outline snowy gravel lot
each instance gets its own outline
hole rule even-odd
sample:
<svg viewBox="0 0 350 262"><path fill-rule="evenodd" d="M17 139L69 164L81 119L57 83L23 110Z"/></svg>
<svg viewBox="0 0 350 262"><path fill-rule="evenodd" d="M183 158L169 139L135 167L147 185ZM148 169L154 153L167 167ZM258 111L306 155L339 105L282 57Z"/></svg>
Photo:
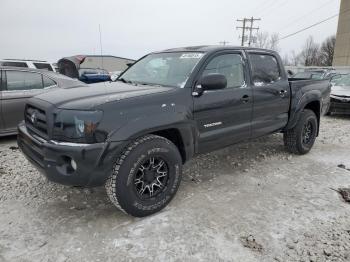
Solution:
<svg viewBox="0 0 350 262"><path fill-rule="evenodd" d="M28 163L17 148L14 137L0 138L0 261L190 261L350 261L350 207L334 189L350 186L350 141L350 117L331 117L322 118L320 135L312 151L304 156L296 156L286 153L283 148L282 135L276 134L247 143L237 145L195 158L185 165L183 182L174 200L160 213L142 219L126 216L109 203L104 188L80 189L50 183Z"/></svg>

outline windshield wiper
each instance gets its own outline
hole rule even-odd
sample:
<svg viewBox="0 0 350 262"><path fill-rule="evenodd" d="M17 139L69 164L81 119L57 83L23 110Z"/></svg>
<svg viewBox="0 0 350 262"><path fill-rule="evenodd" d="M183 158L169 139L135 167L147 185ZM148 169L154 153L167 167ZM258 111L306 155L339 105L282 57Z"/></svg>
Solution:
<svg viewBox="0 0 350 262"><path fill-rule="evenodd" d="M123 78L118 78L117 81L120 81L124 83L133 84L137 85L137 84L129 80L127 80Z"/></svg>
<svg viewBox="0 0 350 262"><path fill-rule="evenodd" d="M164 87L164 85L158 84L147 83L143 82L139 82L138 84L146 86L162 87Z"/></svg>

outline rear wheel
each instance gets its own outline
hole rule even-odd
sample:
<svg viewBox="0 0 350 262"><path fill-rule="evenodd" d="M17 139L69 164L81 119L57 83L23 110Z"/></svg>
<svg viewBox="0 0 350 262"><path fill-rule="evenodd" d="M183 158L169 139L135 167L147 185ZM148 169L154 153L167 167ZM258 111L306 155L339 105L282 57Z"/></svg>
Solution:
<svg viewBox="0 0 350 262"><path fill-rule="evenodd" d="M124 212L133 216L140 217L150 215L164 208L171 200L174 196L179 186L181 179L182 160L179 152L176 146L170 141L162 137L152 135L148 135L138 139L129 145L129 146L121 155L116 162L112 174L106 183L106 187L107 193L112 203Z"/></svg>
<svg viewBox="0 0 350 262"><path fill-rule="evenodd" d="M284 144L287 150L292 153L299 154L304 154L308 153L311 149L315 141L317 135L318 129L318 123L317 118L314 112L306 108L301 114L298 122L294 128L287 130L284 134Z"/></svg>

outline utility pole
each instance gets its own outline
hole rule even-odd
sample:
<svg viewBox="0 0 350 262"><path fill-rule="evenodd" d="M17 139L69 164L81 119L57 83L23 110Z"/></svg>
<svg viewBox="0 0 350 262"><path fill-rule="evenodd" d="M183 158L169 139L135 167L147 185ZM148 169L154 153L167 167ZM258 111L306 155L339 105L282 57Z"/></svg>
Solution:
<svg viewBox="0 0 350 262"><path fill-rule="evenodd" d="M252 31L255 30L259 30L259 27L253 27L253 25L255 21L259 21L262 19L258 18L260 19L254 19L254 17L251 17L250 22L250 29L249 27L250 32L248 46L251 46L252 36Z"/></svg>
<svg viewBox="0 0 350 262"><path fill-rule="evenodd" d="M239 27L236 27L236 29L242 29L242 34L241 39L242 37L241 46L244 46L245 39L246 23L246 18L242 19L237 19L237 22L243 22L243 26Z"/></svg>
<svg viewBox="0 0 350 262"><path fill-rule="evenodd" d="M225 45L230 43L230 42L223 40L225 41L220 41L219 43L220 45L224 45L225 47Z"/></svg>
<svg viewBox="0 0 350 262"><path fill-rule="evenodd" d="M255 21L259 21L262 19L257 19L253 17L249 18L237 19L237 22L241 22L243 23L242 26L239 26L235 28L238 29L242 29L242 34L241 38L242 38L241 42L241 46L244 46L245 41L246 43L245 37L246 39L246 32L248 29L249 33L248 44L250 47L252 40L252 32L253 30L257 30L260 28L258 27L253 27ZM247 22L248 24L250 21L250 26L247 26Z"/></svg>

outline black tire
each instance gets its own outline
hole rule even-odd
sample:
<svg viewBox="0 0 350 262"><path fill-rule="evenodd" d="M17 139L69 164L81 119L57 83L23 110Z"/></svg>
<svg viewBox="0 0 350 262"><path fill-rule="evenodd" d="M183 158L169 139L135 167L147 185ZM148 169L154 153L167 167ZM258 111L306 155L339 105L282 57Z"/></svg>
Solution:
<svg viewBox="0 0 350 262"><path fill-rule="evenodd" d="M159 211L167 205L172 199L176 193L181 180L182 170L182 161L181 156L176 146L170 141L165 138L154 135L147 135L136 140L129 145L119 157L116 162L111 175L106 183L106 191L112 203L122 211L130 215L137 217L142 217L150 215Z"/></svg>
<svg viewBox="0 0 350 262"><path fill-rule="evenodd" d="M318 122L317 118L315 114L312 110L305 109L301 114L298 122L294 128L287 130L284 134L284 144L287 150L292 153L301 155L308 153L311 149L315 141L317 135L318 129Z"/></svg>

